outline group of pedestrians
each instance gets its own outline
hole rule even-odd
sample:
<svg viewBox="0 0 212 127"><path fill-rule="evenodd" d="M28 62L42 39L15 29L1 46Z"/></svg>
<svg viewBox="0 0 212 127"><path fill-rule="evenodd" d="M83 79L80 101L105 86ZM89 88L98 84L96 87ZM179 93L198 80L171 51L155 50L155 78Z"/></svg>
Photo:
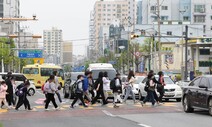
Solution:
<svg viewBox="0 0 212 127"><path fill-rule="evenodd" d="M32 110L32 107L31 109L30 104L27 98L27 88L29 87L30 83L28 80L23 81L23 83L17 86L16 86L15 82L15 78L13 77L11 72L8 72L7 76L6 77L5 81L1 81L0 92L0 102L1 106L0 108L3 108L5 105L7 109L10 109L15 108L15 110L18 110L20 106L22 106L24 104L26 110ZM17 105L16 103L17 97L18 99Z"/></svg>
<svg viewBox="0 0 212 127"><path fill-rule="evenodd" d="M151 70L148 74L147 77L146 86L145 84L146 89L145 89L147 93L147 95L143 101L141 101L141 105L145 104L148 101L152 103L152 106L155 106L155 103L159 104L162 103L162 99L164 95L164 86L166 85L164 81L164 77L162 76L164 76L163 72L159 71L161 72L158 72L159 77L157 81L154 75L154 71ZM159 91L160 96L158 98L157 92L156 94L156 89L158 93Z"/></svg>
<svg viewBox="0 0 212 127"><path fill-rule="evenodd" d="M73 108L74 108L74 104L76 103L78 99L80 99L83 106L85 107L89 106L84 102L84 99L87 99L88 103L92 104L91 105L95 104L100 97L101 97L102 103L102 105L104 105L108 104L108 96L109 98L108 92L110 91L114 92L113 93L114 100L113 98L114 109L115 108L119 107L117 105L118 102L122 103L126 103L126 101L128 98L130 94L133 98L134 103L136 103L137 102L135 98L135 96L132 90L133 85L135 81L135 79L134 72L132 71L129 72L128 79L126 83L124 84L122 84L121 77L119 73L116 74L116 78L115 76L114 79L110 80L107 72L99 72L98 77L95 82L93 81L92 76L92 72L86 71L85 74L85 76L81 75L78 75L76 83L77 84L75 98L70 107ZM124 87L126 92L125 97L122 101L121 96L123 85ZM86 89L91 88L88 90ZM92 96L92 97L90 96L91 94Z"/></svg>

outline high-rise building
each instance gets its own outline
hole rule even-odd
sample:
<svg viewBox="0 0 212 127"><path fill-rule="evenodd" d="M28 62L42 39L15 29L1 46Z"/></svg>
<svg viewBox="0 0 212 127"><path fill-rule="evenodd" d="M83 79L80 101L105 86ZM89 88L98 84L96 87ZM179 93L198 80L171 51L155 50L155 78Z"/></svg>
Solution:
<svg viewBox="0 0 212 127"><path fill-rule="evenodd" d="M137 4L137 10L136 15L137 13L137 19L136 24L142 24L142 1L138 1Z"/></svg>
<svg viewBox="0 0 212 127"><path fill-rule="evenodd" d="M73 46L72 42L65 42L65 40L62 44L62 50L63 48L62 52L63 56L62 61L63 64L70 64L71 65L73 61Z"/></svg>
<svg viewBox="0 0 212 127"><path fill-rule="evenodd" d="M20 16L20 0L0 0L0 17L7 18L21 17ZM13 34L14 32L18 32L18 24L19 26L18 22L8 21L3 21L5 22L0 22L0 31L3 33L9 34Z"/></svg>
<svg viewBox="0 0 212 127"><path fill-rule="evenodd" d="M44 50L44 53L46 57L51 56L55 57L56 59L52 62L56 64L61 64L63 56L61 49L62 49L61 47L63 38L62 37L62 30L58 29L54 27L50 30L44 30L43 33Z"/></svg>
<svg viewBox="0 0 212 127"><path fill-rule="evenodd" d="M99 45L99 34L101 27L109 27L111 23L115 20L118 20L126 27L130 26L128 25L134 26L134 25L136 21L136 16L135 10L136 12L135 0L102 0L100 1L96 1L95 5L94 6L93 16L94 18L94 33L95 37L93 43L94 41L94 46L96 51L98 52L98 47L102 47L100 46Z"/></svg>

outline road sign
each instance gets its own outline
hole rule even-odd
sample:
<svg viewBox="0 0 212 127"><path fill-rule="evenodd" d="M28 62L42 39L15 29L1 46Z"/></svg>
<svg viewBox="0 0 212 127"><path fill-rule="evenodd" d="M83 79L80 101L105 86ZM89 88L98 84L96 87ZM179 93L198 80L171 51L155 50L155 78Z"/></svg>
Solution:
<svg viewBox="0 0 212 127"><path fill-rule="evenodd" d="M19 58L42 58L42 50L29 50L25 49L27 50L19 50Z"/></svg>

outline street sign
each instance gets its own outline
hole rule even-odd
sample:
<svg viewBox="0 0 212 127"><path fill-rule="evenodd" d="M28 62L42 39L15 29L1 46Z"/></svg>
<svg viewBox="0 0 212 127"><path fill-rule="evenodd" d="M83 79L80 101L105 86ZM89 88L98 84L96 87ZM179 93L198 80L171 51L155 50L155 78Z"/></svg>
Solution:
<svg viewBox="0 0 212 127"><path fill-rule="evenodd" d="M34 50L29 50L25 49L27 50L19 50L19 58L42 58L42 50L36 50L38 49Z"/></svg>

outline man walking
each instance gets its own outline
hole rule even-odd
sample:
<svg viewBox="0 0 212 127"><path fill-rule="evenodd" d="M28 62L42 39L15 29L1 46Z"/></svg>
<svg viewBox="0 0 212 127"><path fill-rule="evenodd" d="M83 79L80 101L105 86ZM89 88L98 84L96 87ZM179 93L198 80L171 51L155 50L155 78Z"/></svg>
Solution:
<svg viewBox="0 0 212 127"><path fill-rule="evenodd" d="M91 97L89 95L89 80L88 79L92 73L89 71L85 71L85 74L83 82L83 93L86 98L86 100L87 98L90 103L91 101Z"/></svg>

